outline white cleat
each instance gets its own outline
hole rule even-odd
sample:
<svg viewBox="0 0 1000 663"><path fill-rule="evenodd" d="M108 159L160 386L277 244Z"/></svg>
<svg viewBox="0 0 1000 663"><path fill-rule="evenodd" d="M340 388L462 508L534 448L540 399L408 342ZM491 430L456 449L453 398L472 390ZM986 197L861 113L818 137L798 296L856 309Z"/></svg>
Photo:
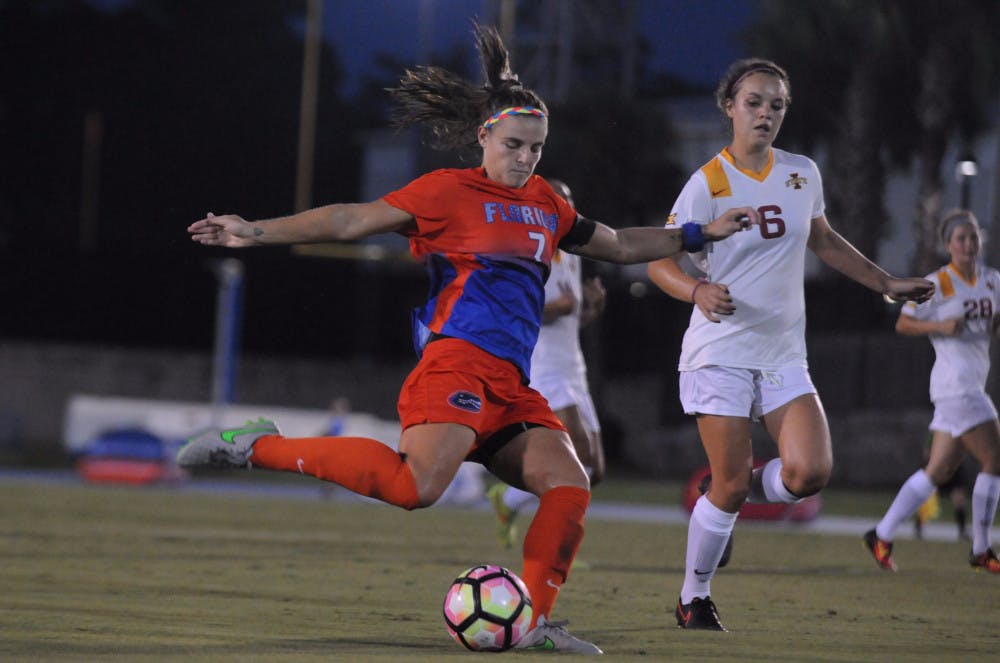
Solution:
<svg viewBox="0 0 1000 663"><path fill-rule="evenodd" d="M228 429L212 428L189 438L177 453L177 464L186 468L203 466L226 467L244 467L248 466L254 443L262 436L279 434L277 427L272 421L261 418L255 422L250 420L243 427Z"/></svg>
<svg viewBox="0 0 1000 663"><path fill-rule="evenodd" d="M569 621L553 622L549 621L543 616L539 616L535 628L530 631L516 644L514 648L532 651L548 651L581 654L603 654L602 650L594 644L584 641L569 634L565 627Z"/></svg>

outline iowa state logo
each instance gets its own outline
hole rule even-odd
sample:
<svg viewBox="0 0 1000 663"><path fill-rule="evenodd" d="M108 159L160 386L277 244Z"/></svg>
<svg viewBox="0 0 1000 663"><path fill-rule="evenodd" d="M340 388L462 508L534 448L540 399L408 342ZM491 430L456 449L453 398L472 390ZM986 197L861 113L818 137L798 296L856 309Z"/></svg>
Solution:
<svg viewBox="0 0 1000 663"><path fill-rule="evenodd" d="M796 189L800 189L807 184L807 179L801 176L797 173L791 173L789 179L785 183L785 187L790 187Z"/></svg>

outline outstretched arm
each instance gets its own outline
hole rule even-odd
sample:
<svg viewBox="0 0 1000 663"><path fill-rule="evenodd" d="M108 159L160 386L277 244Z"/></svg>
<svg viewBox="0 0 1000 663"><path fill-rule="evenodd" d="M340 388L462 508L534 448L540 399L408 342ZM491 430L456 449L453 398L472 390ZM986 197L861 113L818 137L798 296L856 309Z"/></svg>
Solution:
<svg viewBox="0 0 1000 663"><path fill-rule="evenodd" d="M585 244L567 249L572 252L589 258L622 264L642 263L678 254L685 250L682 228L632 227L617 230L598 222L591 222L597 224L594 233ZM759 224L759 216L756 210L750 207L729 209L717 219L700 227L705 241L720 241L739 231Z"/></svg>
<svg viewBox="0 0 1000 663"><path fill-rule="evenodd" d="M812 219L808 246L822 261L839 272L874 291L887 295L896 300L910 300L921 302L930 298L934 294L934 283L924 278L903 278L893 277L867 258L830 226L825 215Z"/></svg>
<svg viewBox="0 0 1000 663"><path fill-rule="evenodd" d="M211 213L187 227L193 241L206 245L240 248L265 245L308 243L332 241L350 241L377 234L402 230L413 223L413 217L406 212L394 207L380 199L370 203L358 204L336 204L311 209L288 216L273 219L250 222L236 215L217 216Z"/></svg>

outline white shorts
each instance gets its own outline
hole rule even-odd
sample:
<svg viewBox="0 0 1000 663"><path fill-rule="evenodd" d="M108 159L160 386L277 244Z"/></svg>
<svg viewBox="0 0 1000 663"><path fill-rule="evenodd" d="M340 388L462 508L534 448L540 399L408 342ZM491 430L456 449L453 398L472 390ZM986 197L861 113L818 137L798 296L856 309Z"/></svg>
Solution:
<svg viewBox="0 0 1000 663"><path fill-rule="evenodd" d="M531 387L535 389L545 397L553 411L576 405L586 429L590 432L600 432L600 427L595 408L586 381L586 373L573 376L545 374L537 376L532 376Z"/></svg>
<svg viewBox="0 0 1000 663"><path fill-rule="evenodd" d="M719 366L707 366L691 371L680 372L680 398L685 414L703 414L742 417L748 417L754 421L803 394L817 393L805 366L791 366L773 370L735 368Z"/></svg>
<svg viewBox="0 0 1000 663"><path fill-rule="evenodd" d="M984 393L958 395L957 397L935 400L934 416L928 430L945 432L956 438L980 424L998 418L998 413L990 397Z"/></svg>

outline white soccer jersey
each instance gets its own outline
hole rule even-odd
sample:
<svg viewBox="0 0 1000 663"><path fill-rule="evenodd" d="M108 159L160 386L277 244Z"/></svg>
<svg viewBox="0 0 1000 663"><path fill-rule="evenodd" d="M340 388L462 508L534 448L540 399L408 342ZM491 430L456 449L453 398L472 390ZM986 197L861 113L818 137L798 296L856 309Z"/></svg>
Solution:
<svg viewBox="0 0 1000 663"><path fill-rule="evenodd" d="M537 386L547 380L558 380L586 373L585 364L579 339L580 314L582 307L582 292L581 257L559 250L552 258L550 275L545 285L545 300L549 301L560 296L563 290L569 288L578 303L571 314L561 316L552 322L543 324L531 360L531 386L546 395L544 391Z"/></svg>
<svg viewBox="0 0 1000 663"><path fill-rule="evenodd" d="M572 313L559 317L552 322L543 324L532 356L530 386L543 395L554 411L576 405L588 432L600 432L601 428L590 393L586 373L586 366L579 339L580 314L583 306L581 260L579 256L558 250L552 259L550 275L545 287L545 301L559 297L565 288L571 290L577 303Z"/></svg>
<svg viewBox="0 0 1000 663"><path fill-rule="evenodd" d="M930 378L930 396L932 401L965 394L983 392L990 366L989 353L992 317L997 310L1000 293L1000 273L993 268L978 266L974 281L968 282L950 265L926 277L936 284L935 296L923 303L906 302L903 313L921 321L941 321L961 317L966 319L966 327L956 336L930 335L930 339L936 355Z"/></svg>
<svg viewBox="0 0 1000 663"><path fill-rule="evenodd" d="M795 365L807 366L805 340L804 266L811 220L822 215L825 209L820 173L814 162L807 157L772 148L768 165L759 174L736 167L725 149L690 177L674 205L666 227L678 227L690 221L705 225L732 207L751 206L761 214L761 225L735 234L723 241L706 244L705 250L690 256L710 281L728 286L736 310L732 316L720 316L720 323L710 322L695 306L683 342L678 370L687 371L710 365L766 370Z"/></svg>

